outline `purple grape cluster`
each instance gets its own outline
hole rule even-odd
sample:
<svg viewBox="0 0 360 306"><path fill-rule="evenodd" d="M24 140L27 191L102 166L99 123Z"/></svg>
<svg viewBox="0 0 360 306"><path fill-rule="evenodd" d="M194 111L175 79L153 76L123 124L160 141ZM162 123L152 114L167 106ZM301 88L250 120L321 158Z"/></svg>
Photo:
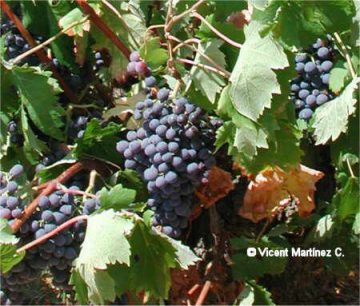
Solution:
<svg viewBox="0 0 360 306"><path fill-rule="evenodd" d="M296 64L295 68L298 74L296 78L291 81L291 99L295 106L299 119L309 120L317 107L333 99L334 95L329 89L329 73L333 66L334 57L335 55L333 45L333 41L330 35L328 35L327 39L323 40L319 38L309 49L296 55L295 60Z"/></svg>
<svg viewBox="0 0 360 306"><path fill-rule="evenodd" d="M7 128L10 138L10 143L14 144L15 145L20 146L22 145L24 140L23 136L19 133L18 128L16 121L12 120L8 123Z"/></svg>
<svg viewBox="0 0 360 306"><path fill-rule="evenodd" d="M127 140L122 140L117 143L117 151L125 157L125 168L136 170L147 184L147 188L150 194L148 205L154 212L153 226L161 225L164 233L175 238L179 237L183 228L187 227L188 219L191 213L194 189L202 183L207 183L208 170L215 164L215 157L211 154L214 140L215 127L204 113L202 109L190 103L186 98L180 97L173 102L169 97L169 89L163 88L157 92L157 98L152 98L149 94L145 101L137 103L134 118L138 120L143 120L141 127L136 130L127 132Z"/></svg>
<svg viewBox="0 0 360 306"><path fill-rule="evenodd" d="M22 292L26 286L30 286L34 281L38 279L42 268L40 268L39 260L33 254L27 254L24 260L18 264L9 272L0 276L1 280L1 286L2 290L1 304L22 304L23 298ZM19 189L17 180L20 179L24 172L23 165L17 164L10 169L9 173L0 172L0 218L7 219L10 226L13 223L15 219L21 216L24 208L24 204L18 193ZM20 244L23 244L27 242L31 239L31 230L29 224L26 223L20 228L19 235L21 239Z"/></svg>
<svg viewBox="0 0 360 306"><path fill-rule="evenodd" d="M26 41L20 33L12 21L4 19L1 24L1 35L5 35L6 59L11 59L15 58L21 54L31 49L31 47ZM21 65L26 63L32 66L36 66L40 64L40 62L36 56L32 55L33 56L29 56L20 62ZM37 43L41 43L44 39L40 36L32 36Z"/></svg>

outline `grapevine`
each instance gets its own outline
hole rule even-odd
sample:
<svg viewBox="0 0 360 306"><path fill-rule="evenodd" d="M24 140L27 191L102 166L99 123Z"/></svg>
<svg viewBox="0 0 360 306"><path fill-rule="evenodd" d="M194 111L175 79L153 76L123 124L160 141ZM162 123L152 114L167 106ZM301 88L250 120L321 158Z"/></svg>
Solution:
<svg viewBox="0 0 360 306"><path fill-rule="evenodd" d="M359 237L359 67L359 9L357 1L171 1L48 1L2 0L0 36L1 89L0 132L0 305L7 305L206 305L272 305L357 304Z"/></svg>

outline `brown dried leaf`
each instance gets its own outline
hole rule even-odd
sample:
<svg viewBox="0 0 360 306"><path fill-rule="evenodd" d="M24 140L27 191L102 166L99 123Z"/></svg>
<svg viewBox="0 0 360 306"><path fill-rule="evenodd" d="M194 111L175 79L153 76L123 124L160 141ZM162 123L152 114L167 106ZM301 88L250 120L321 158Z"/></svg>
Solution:
<svg viewBox="0 0 360 306"><path fill-rule="evenodd" d="M297 168L286 173L281 168L270 169L266 169L257 175L254 180L249 183L248 188L245 194L243 206L240 208L239 215L256 223L265 218L271 219L273 210L280 205L284 201L290 198L296 199L299 204L299 215L302 217L309 215L315 206L314 201L315 183L325 175L321 172L301 165Z"/></svg>
<svg viewBox="0 0 360 306"><path fill-rule="evenodd" d="M234 183L233 185L231 174L225 171L220 168L215 166L209 172L208 183L201 186L196 192L197 197L198 197L205 208L208 208L216 203L220 199L226 196L230 191L234 189Z"/></svg>

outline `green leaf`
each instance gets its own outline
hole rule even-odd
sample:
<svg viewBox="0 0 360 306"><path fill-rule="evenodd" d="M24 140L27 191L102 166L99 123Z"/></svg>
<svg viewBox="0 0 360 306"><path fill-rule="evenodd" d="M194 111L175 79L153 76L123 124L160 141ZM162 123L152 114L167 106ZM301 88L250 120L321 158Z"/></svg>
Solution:
<svg viewBox="0 0 360 306"><path fill-rule="evenodd" d="M18 253L16 252L17 248L17 244L19 240L12 232L10 227L8 224L7 220L0 218L0 272L5 273L9 271L22 260L25 255L25 252Z"/></svg>
<svg viewBox="0 0 360 306"><path fill-rule="evenodd" d="M25 111L23 106L21 109L21 127L24 138L24 152L28 159L31 163L35 163L37 159L41 154L43 152L49 151L46 145L43 141L39 140L31 128L28 122L28 119Z"/></svg>
<svg viewBox="0 0 360 306"><path fill-rule="evenodd" d="M121 170L117 172L117 181L120 181L121 183L124 187L136 190L136 196L135 201L140 202L138 201L143 201L143 202L147 201L148 197L149 197L146 186L145 185L140 176L135 170L125 169L126 170Z"/></svg>
<svg viewBox="0 0 360 306"><path fill-rule="evenodd" d="M348 71L344 66L344 62L339 62L331 69L330 73L329 86L330 90L331 90L336 93L341 91L344 88L347 76L348 76Z"/></svg>
<svg viewBox="0 0 360 306"><path fill-rule="evenodd" d="M129 279L131 283L131 287L139 291L143 290L147 293L152 295L155 297L166 298L171 285L170 268L174 268L178 266L176 259L176 250L172 244L168 240L161 236L151 232L149 230L143 223L137 223L130 238L131 249L132 253L135 257L131 264L131 273Z"/></svg>
<svg viewBox="0 0 360 306"><path fill-rule="evenodd" d="M271 250L282 250L287 248L288 246L285 240L276 239L270 240L264 236L259 242L241 237L233 239L231 243L236 252L232 259L234 263L233 270L234 279L245 280L250 280L268 274L278 274L284 271L288 261L288 257L261 257L258 248L263 249L267 248ZM247 256L247 247L253 247L257 249L257 255L260 257L251 257Z"/></svg>
<svg viewBox="0 0 360 306"><path fill-rule="evenodd" d="M74 156L79 157L89 155L101 159L110 161L116 163L120 162L119 156L114 145L119 139L120 132L124 129L121 125L111 122L104 127L102 127L100 121L96 119L92 119L87 125L84 134L82 138L77 140L77 146L74 152Z"/></svg>
<svg viewBox="0 0 360 306"><path fill-rule="evenodd" d="M103 304L107 301L113 301L115 298L114 281L110 276L106 270L108 265L113 265L117 263L128 265L130 264L130 245L125 236L130 233L133 228L133 223L117 214L113 210L108 210L101 213L93 215L88 217L85 239L82 245L79 256L75 261L75 265L74 272L79 273L72 278L81 290L79 293L83 296L85 290L80 281L80 276L86 284L88 292L88 299L94 303L99 304Z"/></svg>
<svg viewBox="0 0 360 306"><path fill-rule="evenodd" d="M208 71L194 65L190 72L190 76L194 83L197 89L201 91L204 96L206 96L211 103L215 103L217 93L220 92L225 83L223 78L214 72ZM223 42L217 39L213 39L209 41L204 43L200 43L198 48L199 52L197 53L194 61L197 63L207 65L214 66L214 64L204 58L201 54L204 54L210 58L222 68L225 68L226 63L225 60L225 56L219 49Z"/></svg>
<svg viewBox="0 0 360 306"><path fill-rule="evenodd" d="M317 1L307 1L295 0L293 1L271 1L264 11L255 10L252 18L263 24L263 33L268 33L271 31L274 35L274 37L290 48L294 46L301 48L305 47L311 44L319 37L324 37L327 33L347 31L351 25L354 12L354 6L352 1L341 0Z"/></svg>
<svg viewBox="0 0 360 306"><path fill-rule="evenodd" d="M55 79L51 78L51 73L30 67L18 67L14 66L11 71L14 84L17 87L22 104L26 107L28 113L31 119L38 128L45 134L60 140L63 140L63 134L60 129L63 125L61 118L65 113L62 107L57 103L58 99L57 95L61 92Z"/></svg>
<svg viewBox="0 0 360 306"><path fill-rule="evenodd" d="M255 298L254 289L253 287L247 284L246 284L245 288L242 291L238 297L233 305L246 306L254 305Z"/></svg>
<svg viewBox="0 0 360 306"><path fill-rule="evenodd" d="M255 121L256 121L263 112L265 108L270 108L271 104L272 94L281 94L280 86L273 69L283 69L289 65L286 55L280 45L270 36L261 38L258 32L260 28L260 24L253 21L245 29L246 40L240 51L238 59L230 78L231 83L230 94L231 98L236 109L243 115Z"/></svg>
<svg viewBox="0 0 360 306"><path fill-rule="evenodd" d="M330 238L333 234L333 232L336 226L333 216L332 216L328 214L319 219L307 238L307 241L317 242Z"/></svg>
<svg viewBox="0 0 360 306"><path fill-rule="evenodd" d="M73 270L70 277L69 283L70 285L74 285L75 289L75 296L76 300L80 302L80 304L84 305L87 304L88 298L88 292L86 284L82 278L81 277L80 273L75 270Z"/></svg>
<svg viewBox="0 0 360 306"><path fill-rule="evenodd" d="M333 203L337 209L337 215L342 222L347 218L356 214L359 210L359 179L355 177L349 177L343 189L339 193L334 196Z"/></svg>
<svg viewBox="0 0 360 306"><path fill-rule="evenodd" d="M144 60L151 68L155 70L166 64L168 57L167 51L165 49L161 48L160 42L160 38L158 37L154 37L156 38L151 38L145 41L139 51L141 56Z"/></svg>
<svg viewBox="0 0 360 306"><path fill-rule="evenodd" d="M245 306L254 305L275 305L271 298L271 293L269 292L263 287L259 285L254 281L250 281L246 283L245 287L241 293L238 297L233 305Z"/></svg>
<svg viewBox="0 0 360 306"><path fill-rule="evenodd" d="M131 189L124 188L121 184L119 184L114 187L108 191L105 187L100 192L100 199L101 207L105 209L110 209L119 210L127 208L134 202L136 195L136 191Z"/></svg>
<svg viewBox="0 0 360 306"><path fill-rule="evenodd" d="M356 109L355 105L356 105L357 100L353 98L354 93L358 86L360 79L354 79L351 83L347 85L342 94L337 97L329 102L324 104L318 108L315 113L313 126L315 130L314 129L314 134L316 138L316 145L323 144L327 143L329 140L334 141L339 137L341 133L345 133L347 129L348 120L350 115L354 113Z"/></svg>
<svg viewBox="0 0 360 306"><path fill-rule="evenodd" d="M75 8L72 10L64 16L59 20L59 26L63 29L64 29L68 27L77 22L80 22L84 17L83 13L82 13L81 9L77 8ZM83 36L84 32L84 26L85 25L81 24L76 26L71 29L74 33L75 34L79 36Z"/></svg>

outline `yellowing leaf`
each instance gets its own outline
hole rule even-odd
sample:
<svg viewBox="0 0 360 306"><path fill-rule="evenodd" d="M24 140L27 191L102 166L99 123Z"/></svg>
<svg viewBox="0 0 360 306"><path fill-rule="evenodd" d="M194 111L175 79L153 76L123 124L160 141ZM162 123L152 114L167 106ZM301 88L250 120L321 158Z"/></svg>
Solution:
<svg viewBox="0 0 360 306"><path fill-rule="evenodd" d="M315 207L314 201L315 183L323 177L323 173L302 165L296 169L286 172L279 168L270 168L263 171L256 176L254 180L249 183L244 199L244 204L239 211L239 215L256 223L265 218L271 219L275 208L285 201L290 198L294 198L298 201L299 215L303 217L307 216Z"/></svg>

